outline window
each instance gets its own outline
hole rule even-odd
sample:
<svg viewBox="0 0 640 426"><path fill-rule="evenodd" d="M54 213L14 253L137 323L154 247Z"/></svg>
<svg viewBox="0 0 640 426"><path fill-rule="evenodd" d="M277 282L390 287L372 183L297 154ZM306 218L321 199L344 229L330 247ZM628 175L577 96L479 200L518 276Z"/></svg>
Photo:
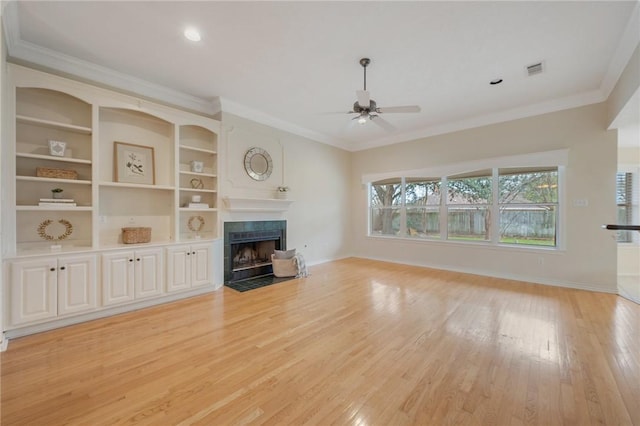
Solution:
<svg viewBox="0 0 640 426"><path fill-rule="evenodd" d="M548 169L542 168L516 169L499 169L499 179L500 243L551 246L556 246L556 239L558 203L558 175L557 168Z"/></svg>
<svg viewBox="0 0 640 426"><path fill-rule="evenodd" d="M629 172L625 173L621 172L616 175L616 189L617 211L617 223L621 225L633 225L633 174ZM617 231L617 242L632 242L632 231Z"/></svg>
<svg viewBox="0 0 640 426"><path fill-rule="evenodd" d="M490 240L491 224L492 182L492 173L490 169L460 176L454 176L447 178L447 239L454 240L485 241Z"/></svg>
<svg viewBox="0 0 640 426"><path fill-rule="evenodd" d="M440 178L406 178L405 183L406 228L406 231L409 237L422 238L440 238L440 215L441 193L441 185Z"/></svg>
<svg viewBox="0 0 640 426"><path fill-rule="evenodd" d="M376 235L398 235L400 231L400 216L402 200L402 191L401 178L382 181L371 183L370 200L370 212L371 234Z"/></svg>
<svg viewBox="0 0 640 426"><path fill-rule="evenodd" d="M439 165L429 169L398 172L396 176L388 173L375 176L363 176L363 182L369 182L369 236L387 236L425 240L437 240L499 245L512 245L532 247L562 247L562 234L559 225L563 217L560 203L562 191L563 171L568 159L568 150L558 150L449 165ZM631 209L629 204L620 204L621 215ZM621 196L618 200L627 200Z"/></svg>

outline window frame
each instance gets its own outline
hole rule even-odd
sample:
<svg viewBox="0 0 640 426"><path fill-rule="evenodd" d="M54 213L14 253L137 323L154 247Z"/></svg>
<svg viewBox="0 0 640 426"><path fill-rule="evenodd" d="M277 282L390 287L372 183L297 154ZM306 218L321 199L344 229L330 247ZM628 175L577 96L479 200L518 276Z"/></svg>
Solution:
<svg viewBox="0 0 640 426"><path fill-rule="evenodd" d="M477 245L485 247L506 248L513 250L536 251L566 251L566 213L565 186L566 167L568 163L568 149L558 150L513 156L492 158L461 163L441 165L423 169L363 175L361 179L367 190L367 236L373 238L399 239L428 244L448 244ZM434 176L441 176L441 187L444 192L448 187L448 177L489 170L492 176L492 196L487 207L495 217L499 219L500 214L499 191L499 169L520 168L521 167L557 169L558 181L555 230L556 240L554 246L505 243L500 242L500 230L499 221L490 231L490 239L478 241L452 240L447 238L448 228L446 194L442 194L440 202L440 238L417 238L408 236L406 226L406 209L404 195L406 177L414 180L421 176L431 180ZM377 235L371 233L371 186L372 182L385 179L396 179L401 180L402 189L401 212L401 222L399 235Z"/></svg>

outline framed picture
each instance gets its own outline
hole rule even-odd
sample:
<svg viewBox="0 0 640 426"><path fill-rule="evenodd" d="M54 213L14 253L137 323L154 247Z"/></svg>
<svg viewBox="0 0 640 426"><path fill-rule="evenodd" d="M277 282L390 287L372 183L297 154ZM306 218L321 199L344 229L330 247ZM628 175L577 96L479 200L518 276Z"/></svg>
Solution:
<svg viewBox="0 0 640 426"><path fill-rule="evenodd" d="M145 146L119 142L114 142L114 178L116 182L144 184L155 185L154 147Z"/></svg>

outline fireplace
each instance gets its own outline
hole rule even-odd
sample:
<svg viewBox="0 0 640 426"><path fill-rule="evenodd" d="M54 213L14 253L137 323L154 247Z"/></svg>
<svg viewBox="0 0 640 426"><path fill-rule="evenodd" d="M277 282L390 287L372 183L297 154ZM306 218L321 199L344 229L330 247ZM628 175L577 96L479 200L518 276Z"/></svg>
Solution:
<svg viewBox="0 0 640 426"><path fill-rule="evenodd" d="M269 275L273 273L271 262L271 255L274 250L286 250L286 221L275 221L224 222L224 282L235 282L259 276Z"/></svg>

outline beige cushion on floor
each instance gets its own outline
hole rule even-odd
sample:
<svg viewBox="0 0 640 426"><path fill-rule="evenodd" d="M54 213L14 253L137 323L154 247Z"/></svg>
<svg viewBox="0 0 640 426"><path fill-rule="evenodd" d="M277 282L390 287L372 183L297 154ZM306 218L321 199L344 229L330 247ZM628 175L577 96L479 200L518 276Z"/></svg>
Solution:
<svg viewBox="0 0 640 426"><path fill-rule="evenodd" d="M287 277L296 276L298 272L297 264L297 260L295 257L290 259L276 259L272 253L271 257L273 269L273 272L276 277Z"/></svg>

